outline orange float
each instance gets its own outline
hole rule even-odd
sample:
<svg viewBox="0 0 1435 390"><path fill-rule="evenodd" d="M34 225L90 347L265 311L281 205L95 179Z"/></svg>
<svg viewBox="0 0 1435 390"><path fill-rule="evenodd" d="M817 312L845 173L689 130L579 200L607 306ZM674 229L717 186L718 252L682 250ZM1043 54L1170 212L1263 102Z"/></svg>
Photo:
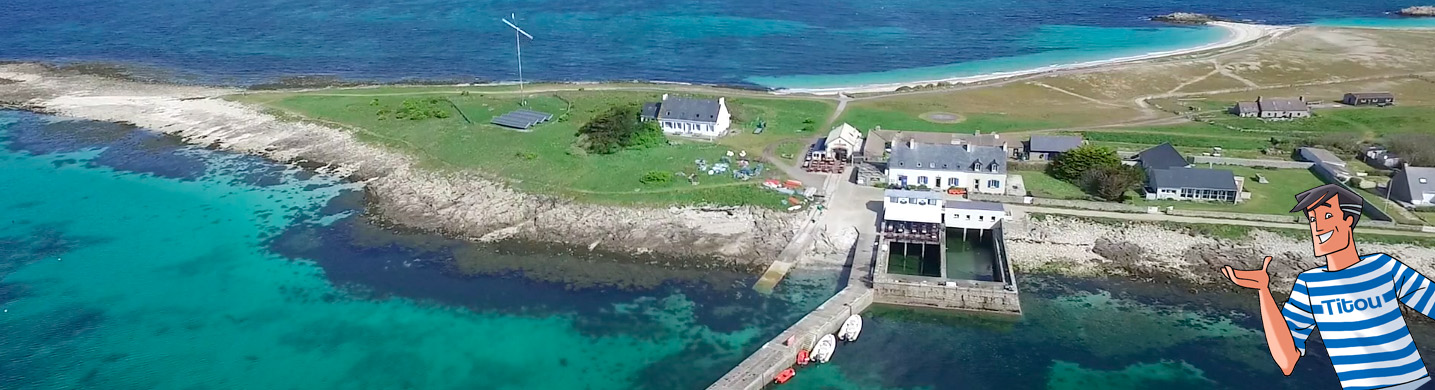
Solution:
<svg viewBox="0 0 1435 390"><path fill-rule="evenodd" d="M806 365L809 361L809 352L806 350L800 350L797 355L796 364L801 365Z"/></svg>
<svg viewBox="0 0 1435 390"><path fill-rule="evenodd" d="M782 384L786 382L792 378L795 374L795 370L792 368L788 368L783 371L779 373L775 379L776 384Z"/></svg>

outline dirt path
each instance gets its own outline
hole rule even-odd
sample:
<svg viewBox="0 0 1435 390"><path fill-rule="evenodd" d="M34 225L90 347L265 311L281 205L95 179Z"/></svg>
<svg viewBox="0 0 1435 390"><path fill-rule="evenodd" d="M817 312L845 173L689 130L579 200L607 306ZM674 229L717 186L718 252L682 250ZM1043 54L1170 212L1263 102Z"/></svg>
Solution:
<svg viewBox="0 0 1435 390"><path fill-rule="evenodd" d="M1067 90L1040 82L1032 81L1029 84L1038 86L1071 96L1097 104L1107 106L1119 108L1129 108L1129 107L1117 104L1110 103L1083 95Z"/></svg>
<svg viewBox="0 0 1435 390"><path fill-rule="evenodd" d="M1193 84L1207 79L1211 76L1222 73L1220 67L1219 62L1213 58L1212 62L1214 69L1210 72L1192 79L1182 82L1165 93L1175 93L1183 88Z"/></svg>
<svg viewBox="0 0 1435 390"><path fill-rule="evenodd" d="M838 104L834 111L828 119L823 129L829 129L835 126L835 122L839 119L841 115L844 111L847 105L852 99L851 97L845 94L838 94Z"/></svg>

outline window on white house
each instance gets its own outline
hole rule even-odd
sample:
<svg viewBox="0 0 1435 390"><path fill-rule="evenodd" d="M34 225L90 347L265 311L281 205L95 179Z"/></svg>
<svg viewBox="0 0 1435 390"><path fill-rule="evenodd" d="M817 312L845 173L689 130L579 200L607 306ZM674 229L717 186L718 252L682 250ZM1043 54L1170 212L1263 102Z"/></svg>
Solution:
<svg viewBox="0 0 1435 390"><path fill-rule="evenodd" d="M924 176L919 176L917 179L917 183L920 185L927 185L928 183L928 177Z"/></svg>
<svg viewBox="0 0 1435 390"><path fill-rule="evenodd" d="M988 187L991 188L999 188L1001 185L999 180L989 180L988 183Z"/></svg>

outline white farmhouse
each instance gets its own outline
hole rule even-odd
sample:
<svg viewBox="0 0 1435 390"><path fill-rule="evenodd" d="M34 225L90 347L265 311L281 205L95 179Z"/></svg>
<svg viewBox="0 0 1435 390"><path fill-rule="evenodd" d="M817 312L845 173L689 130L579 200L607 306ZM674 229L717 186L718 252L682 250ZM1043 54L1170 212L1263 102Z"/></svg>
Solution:
<svg viewBox="0 0 1435 390"><path fill-rule="evenodd" d="M1003 194L1005 190L1007 164L1006 160L1007 152L1006 147L921 143L910 141L893 145L887 165L888 183L906 188L923 187L938 190L961 188L971 192Z"/></svg>
<svg viewBox="0 0 1435 390"><path fill-rule="evenodd" d="M731 123L731 116L725 102L725 98L711 99L704 99L677 97L664 94L661 102L647 104L643 107L642 114L644 120L658 120L664 134L692 137L717 138L727 133Z"/></svg>
<svg viewBox="0 0 1435 390"><path fill-rule="evenodd" d="M828 154L833 158L845 161L849 160L863 145L863 137L861 132L849 124L844 123L831 130L825 140L825 144Z"/></svg>

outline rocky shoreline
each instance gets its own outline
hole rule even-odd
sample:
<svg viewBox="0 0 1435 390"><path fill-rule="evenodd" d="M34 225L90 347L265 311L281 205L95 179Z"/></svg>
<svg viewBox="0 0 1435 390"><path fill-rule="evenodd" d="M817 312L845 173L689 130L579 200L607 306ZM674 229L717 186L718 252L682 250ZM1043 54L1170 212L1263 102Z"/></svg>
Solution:
<svg viewBox="0 0 1435 390"><path fill-rule="evenodd" d="M1202 25L1213 22L1229 22L1230 20L1203 14L1183 12L1177 12L1169 14L1156 16L1149 18L1153 21L1177 24L1198 25Z"/></svg>
<svg viewBox="0 0 1435 390"><path fill-rule="evenodd" d="M1232 287L1218 272L1217 268L1227 265L1243 269L1258 268L1264 256L1272 256L1271 270L1273 286L1288 288L1300 272L1324 265L1324 260L1312 256L1311 241L1256 229L1244 238L1225 238L1194 234L1180 229L1147 223L1101 223L1079 218L1046 215L1012 219L1004 223L1004 235L1009 258L1018 271L1025 273L1046 272L1074 276L1101 277L1109 276L1217 287ZM1435 249L1411 245L1361 242L1357 234L1357 243L1361 253L1384 253L1396 258L1427 275L1435 275Z"/></svg>
<svg viewBox="0 0 1435 390"><path fill-rule="evenodd" d="M1413 6L1402 9L1397 13L1403 16L1426 17L1435 17L1435 6Z"/></svg>
<svg viewBox="0 0 1435 390"><path fill-rule="evenodd" d="M357 141L349 132L317 124L283 120L251 106L225 100L219 97L244 92L240 89L148 83L61 71L35 64L1 64L0 106L84 119L126 123L178 136L188 143L263 156L272 160L316 167L319 172L340 175L364 184L370 200L370 215L385 222L478 241L522 240L557 243L597 250L644 254L651 253L690 259L713 259L720 263L767 264L794 235L800 216L751 207L712 210L695 207L642 208L587 204L560 197L523 193L476 173L427 171L416 168L408 156Z"/></svg>

